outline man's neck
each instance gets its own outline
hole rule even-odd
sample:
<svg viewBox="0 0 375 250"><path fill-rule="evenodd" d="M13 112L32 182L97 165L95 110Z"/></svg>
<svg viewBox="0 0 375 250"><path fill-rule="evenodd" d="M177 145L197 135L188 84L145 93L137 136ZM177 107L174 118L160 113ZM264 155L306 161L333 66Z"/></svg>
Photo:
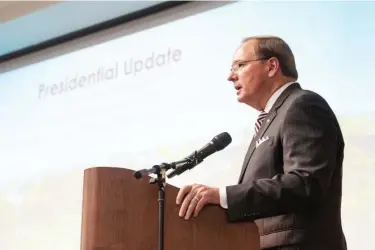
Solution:
<svg viewBox="0 0 375 250"><path fill-rule="evenodd" d="M264 96L264 97L261 101L261 110L264 111L268 112L273 105L276 100L272 100L275 98L272 98L273 96L279 89L288 84L295 82L295 79L286 78L281 81L273 83L271 88L269 90ZM276 97L275 99L277 99Z"/></svg>

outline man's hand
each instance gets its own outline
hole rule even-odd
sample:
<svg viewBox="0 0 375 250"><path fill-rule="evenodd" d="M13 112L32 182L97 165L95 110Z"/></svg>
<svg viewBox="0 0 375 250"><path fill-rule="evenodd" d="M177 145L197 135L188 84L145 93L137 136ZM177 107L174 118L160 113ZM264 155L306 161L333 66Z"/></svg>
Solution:
<svg viewBox="0 0 375 250"><path fill-rule="evenodd" d="M219 188L215 188L209 187L199 184L185 186L181 188L177 196L176 201L177 205L181 205L179 213L179 217L185 217L186 221L191 217L192 213L195 218L200 211L205 205L210 204L220 204L220 197Z"/></svg>

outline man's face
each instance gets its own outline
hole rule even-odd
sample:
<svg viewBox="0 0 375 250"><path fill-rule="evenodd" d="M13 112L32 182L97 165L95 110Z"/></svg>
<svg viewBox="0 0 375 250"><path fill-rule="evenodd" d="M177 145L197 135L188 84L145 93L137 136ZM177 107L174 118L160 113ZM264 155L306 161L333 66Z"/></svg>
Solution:
<svg viewBox="0 0 375 250"><path fill-rule="evenodd" d="M232 65L232 70L227 80L232 81L237 92L237 98L239 102L245 103L253 107L258 105L263 91L265 87L265 82L267 79L267 64L263 61L257 56L255 51L256 45L256 40L250 40L237 49L234 55Z"/></svg>

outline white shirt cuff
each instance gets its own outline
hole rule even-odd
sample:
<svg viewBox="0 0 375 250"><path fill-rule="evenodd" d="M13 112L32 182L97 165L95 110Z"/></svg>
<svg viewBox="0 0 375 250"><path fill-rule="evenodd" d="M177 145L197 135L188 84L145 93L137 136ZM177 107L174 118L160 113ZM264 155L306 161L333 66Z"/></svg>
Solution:
<svg viewBox="0 0 375 250"><path fill-rule="evenodd" d="M227 202L227 198L226 187L223 187L219 188L220 199L220 203L221 207L223 207L225 209L229 208L228 207Z"/></svg>

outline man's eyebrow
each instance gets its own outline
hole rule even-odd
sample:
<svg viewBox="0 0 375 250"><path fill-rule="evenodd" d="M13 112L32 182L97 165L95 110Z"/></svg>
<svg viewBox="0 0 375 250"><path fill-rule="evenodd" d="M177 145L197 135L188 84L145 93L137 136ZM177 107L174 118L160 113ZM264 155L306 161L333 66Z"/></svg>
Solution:
<svg viewBox="0 0 375 250"><path fill-rule="evenodd" d="M232 62L232 65L239 62L243 62L247 60L236 60Z"/></svg>

